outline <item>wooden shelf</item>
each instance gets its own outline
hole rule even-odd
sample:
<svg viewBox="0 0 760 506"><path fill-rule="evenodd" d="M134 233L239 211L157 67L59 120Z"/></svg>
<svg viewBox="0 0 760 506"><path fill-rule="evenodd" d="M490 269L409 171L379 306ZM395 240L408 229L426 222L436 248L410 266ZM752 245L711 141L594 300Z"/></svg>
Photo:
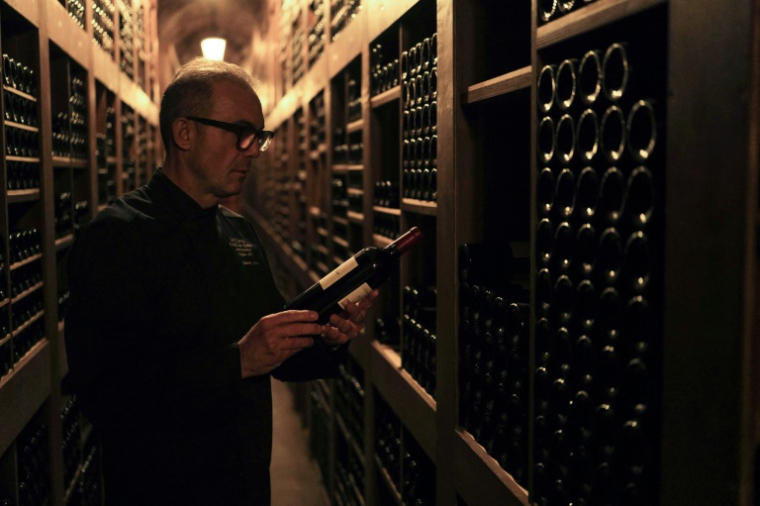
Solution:
<svg viewBox="0 0 760 506"><path fill-rule="evenodd" d="M43 282L39 282L23 292L11 300L11 304L15 304L19 301L26 297L37 290L43 286Z"/></svg>
<svg viewBox="0 0 760 506"><path fill-rule="evenodd" d="M23 260L10 265L10 271L12 271L29 264L43 257L41 252L31 256Z"/></svg>
<svg viewBox="0 0 760 506"><path fill-rule="evenodd" d="M35 163L40 163L41 159L38 157L29 157L9 155L5 157L6 161L18 162Z"/></svg>
<svg viewBox="0 0 760 506"><path fill-rule="evenodd" d="M5 298L5 299L0 300L0 308L4 307L5 306L10 303L10 299L9 298Z"/></svg>
<svg viewBox="0 0 760 506"><path fill-rule="evenodd" d="M329 233L325 228L321 227L317 227L316 230L317 233L322 236L326 238L329 238Z"/></svg>
<svg viewBox="0 0 760 506"><path fill-rule="evenodd" d="M394 240L395 239L390 238L377 234L373 234L373 241L374 245L378 247L383 248L391 244Z"/></svg>
<svg viewBox="0 0 760 506"><path fill-rule="evenodd" d="M67 486L65 494L64 504L68 504L70 498L77 486L81 476L82 468L81 463L77 468L77 469L73 478L72 479L71 483Z"/></svg>
<svg viewBox="0 0 760 506"><path fill-rule="evenodd" d="M337 216L334 216L333 219L334 222L338 224L347 226L349 223L348 219L346 218L341 217Z"/></svg>
<svg viewBox="0 0 760 506"><path fill-rule="evenodd" d="M401 366L401 359L400 354L374 340L370 354L370 364L373 380L377 388L388 403L430 458L435 462L436 450L436 431L430 429L436 426L436 402Z"/></svg>
<svg viewBox="0 0 760 506"><path fill-rule="evenodd" d="M370 98L370 102L372 109L377 108L390 103L396 100L400 100L402 94L402 90L400 85L374 96Z"/></svg>
<svg viewBox="0 0 760 506"><path fill-rule="evenodd" d="M392 479L383 465L379 458L375 455L375 460L376 468L378 473L381 477L390 494L395 501L396 506L405 506L402 499L400 494L395 485Z"/></svg>
<svg viewBox="0 0 760 506"><path fill-rule="evenodd" d="M118 161L117 157L112 156L108 156L106 159L106 164L109 165L113 165L118 163Z"/></svg>
<svg viewBox="0 0 760 506"><path fill-rule="evenodd" d="M361 449L361 445L355 440L353 436L349 431L343 419L341 414L336 410L335 415L336 423L339 428L342 432L345 438L360 461L364 465L365 461L363 452Z"/></svg>
<svg viewBox="0 0 760 506"><path fill-rule="evenodd" d="M510 93L516 91L523 89L530 88L532 83L532 67L528 66L483 82L468 87L467 91L462 94L462 104L471 104Z"/></svg>
<svg viewBox="0 0 760 506"><path fill-rule="evenodd" d="M346 127L346 133L349 134L356 132L358 132L362 130L364 125L364 121L363 118L358 120L357 120L347 124Z"/></svg>
<svg viewBox="0 0 760 506"><path fill-rule="evenodd" d="M364 217L363 213L358 213L354 211L349 210L347 213L347 219L352 223L363 225L364 223Z"/></svg>
<svg viewBox="0 0 760 506"><path fill-rule="evenodd" d="M347 249L350 248L348 241L342 238L337 236L333 236L333 241L337 244Z"/></svg>
<svg viewBox="0 0 760 506"><path fill-rule="evenodd" d="M66 168L85 169L89 167L89 161L86 159L73 158L67 157L53 156L53 166L59 168Z"/></svg>
<svg viewBox="0 0 760 506"><path fill-rule="evenodd" d="M7 91L11 93L22 97L28 100L33 102L37 102L37 98L34 96L21 91L7 85L3 85L3 90Z"/></svg>
<svg viewBox="0 0 760 506"><path fill-rule="evenodd" d="M373 210L376 212L379 212L391 215L400 216L401 214L401 209L395 208L391 208L380 206L373 206Z"/></svg>
<svg viewBox="0 0 760 506"><path fill-rule="evenodd" d="M537 28L536 33L536 48L542 49L562 41L624 18L667 1L668 0L598 0L590 4Z"/></svg>
<svg viewBox="0 0 760 506"><path fill-rule="evenodd" d="M333 164L333 173L339 174L340 173L344 173L352 171L360 171L364 169L363 165L351 164Z"/></svg>
<svg viewBox="0 0 760 506"><path fill-rule="evenodd" d="M404 198L402 201L401 210L432 216L437 216L437 202L425 201L414 199Z"/></svg>
<svg viewBox="0 0 760 506"><path fill-rule="evenodd" d="M3 422L0 426L0 454L4 453L26 424L50 394L51 387L50 372L50 352L48 339L44 339L34 345L30 351L15 364L10 372L0 380L0 405L6 413L13 413L14 416L4 417Z"/></svg>
<svg viewBox="0 0 760 506"><path fill-rule="evenodd" d="M22 130L24 130L32 132L38 132L41 130L37 127L33 127L28 125L7 120L3 123L7 126Z"/></svg>
<svg viewBox="0 0 760 506"><path fill-rule="evenodd" d="M15 190L10 190L7 194L9 203L17 203L33 201L40 199L40 191L37 187L33 189Z"/></svg>
<svg viewBox="0 0 760 506"><path fill-rule="evenodd" d="M17 329L13 331L12 336L14 337L20 334L30 326L36 321L40 319L43 315L45 311L40 311L31 318Z"/></svg>
<svg viewBox="0 0 760 506"><path fill-rule="evenodd" d="M455 486L465 500L470 504L502 504L508 506L532 506L528 499L528 492L518 484L514 480L507 472L502 469L494 458L487 454L486 450L468 433L457 430L453 441L453 453L450 457L456 464Z"/></svg>
<svg viewBox="0 0 760 506"><path fill-rule="evenodd" d="M73 234L68 234L68 235L55 239L55 248L57 252L69 247L73 244L74 236Z"/></svg>
<svg viewBox="0 0 760 506"><path fill-rule="evenodd" d="M329 252L328 248L320 244L316 246L316 249L321 253L326 256L329 256ZM318 263L318 267L319 265L322 270L329 271L327 267L320 263Z"/></svg>

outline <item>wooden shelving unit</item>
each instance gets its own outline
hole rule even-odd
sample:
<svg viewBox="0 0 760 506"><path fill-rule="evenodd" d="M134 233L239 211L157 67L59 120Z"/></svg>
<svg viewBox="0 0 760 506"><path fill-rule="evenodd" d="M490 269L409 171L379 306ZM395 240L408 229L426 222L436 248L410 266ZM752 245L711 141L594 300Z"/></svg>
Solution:
<svg viewBox="0 0 760 506"><path fill-rule="evenodd" d="M548 185L538 175L548 164L536 160L539 147L539 73L544 66L575 59L575 66L589 49L603 52L614 41L626 42L632 68L649 77L641 89L658 96L657 159L636 162L626 159L618 169L628 174L638 165L651 166L657 175L655 228L648 230L656 282L643 294L656 308L654 364L654 421L649 425L655 459L648 462L653 478L644 489L648 505L751 505L760 413L749 399L760 399L758 364L757 259L755 248L760 119L757 2L731 2L730 6L682 0L599 0L576 3L570 13L555 12L547 23L538 19L549 2L507 3L457 0L409 0L393 2L368 2L336 42L328 41L321 57L300 82L282 94L267 112L267 125L293 127L295 113L318 93L324 93L326 134L325 151L310 154L315 161L324 155L326 164L306 175L305 185L316 185L329 197L329 177L343 178L352 206L338 217L329 198L310 201L313 220L327 219L328 225L309 226L305 241L322 244L336 263L335 248L385 247L391 239L374 231L379 216L398 217L398 232L417 225L433 243L420 255L403 260L399 275L385 286L363 337L350 350L362 370L365 391L365 504L404 504L403 490L398 490L375 453L375 399L384 399L435 464L437 505L542 504L543 489L535 465L541 462L536 371L542 295L538 275L542 243L539 203L562 201L557 180ZM487 442L464 428L461 377L464 339L459 332L464 307L460 307L459 245L480 242L509 243L514 256L527 266L516 284L529 293L524 323L529 350L522 360L526 371L523 404L526 460L514 475ZM373 47L383 46L385 66L434 31L437 35L437 198L431 202L401 194L397 206L377 206L375 183L390 181L404 189L404 114L409 102L404 82L378 94L372 93L377 61ZM398 344L381 344L373 319L392 314L401 326L404 285L437 286L436 388L433 398L402 364L404 335ZM265 196L280 187L274 173L299 155L294 144L263 161L271 184L246 195L246 202L271 247L282 278L296 280L288 287L292 296L320 277L307 261L296 262L287 246L288 238L267 225ZM334 164L335 128L363 139L362 164ZM346 121L346 71L359 58L362 120ZM581 162L574 158L567 166L578 184ZM335 467L325 477L330 497L334 499ZM590 164L602 172L615 163L597 160ZM335 415L331 426L345 433L344 421ZM573 213L551 226L567 221L575 227ZM703 462L718 460L719 473ZM665 62L659 67L646 68L654 60ZM625 235L629 225L615 224ZM643 25L652 33L640 37Z"/></svg>
<svg viewBox="0 0 760 506"><path fill-rule="evenodd" d="M70 482L64 484L63 436L61 418L65 395L62 385L67 369L63 337L64 322L59 300L67 290L66 259L77 229L109 204L98 200L98 161L96 133L106 131L106 105L120 111L123 103L135 111L134 128L142 127L143 137L131 156L141 155L143 179L151 174L159 158L157 83L156 66L146 49L154 45L157 5L155 0L129 1L128 10L141 11L146 28L133 48L144 69L136 65L132 79L121 70L118 61L122 48L118 13L113 0L99 0L102 5L114 4L113 19L114 52L109 53L94 41L93 0L32 0L7 0L0 3L0 50L35 73L30 81L2 82L3 92L15 100L32 103L33 116L3 121L3 127L29 136L28 156L5 155L0 183L4 190L0 195L0 255L4 258L24 258L0 268L3 291L15 283L23 283L12 299L4 299L0 307L0 325L10 332L0 340L0 356L13 358L9 371L0 378L0 495L10 494L11 504L16 504L20 479L17 472L17 438L42 426L51 449L39 465L46 468L51 483L33 485L47 491L46 505L63 506L77 494L83 461ZM24 233L39 234L40 252L19 254L14 237ZM123 155L119 139L102 161L114 168L112 178L121 180ZM34 178L26 174L24 184L10 180L19 166L35 171ZM121 117L118 111L111 120L121 132ZM70 12L85 16L81 25ZM112 101L105 100L106 89Z"/></svg>

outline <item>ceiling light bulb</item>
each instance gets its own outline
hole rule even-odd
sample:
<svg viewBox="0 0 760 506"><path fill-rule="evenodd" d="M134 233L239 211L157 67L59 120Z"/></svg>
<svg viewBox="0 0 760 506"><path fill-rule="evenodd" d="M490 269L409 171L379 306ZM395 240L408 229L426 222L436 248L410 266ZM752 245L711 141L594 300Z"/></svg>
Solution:
<svg viewBox="0 0 760 506"><path fill-rule="evenodd" d="M224 56L226 45L226 40L222 38L211 37L202 40L201 45L204 58L212 60L216 60L220 61L224 60Z"/></svg>

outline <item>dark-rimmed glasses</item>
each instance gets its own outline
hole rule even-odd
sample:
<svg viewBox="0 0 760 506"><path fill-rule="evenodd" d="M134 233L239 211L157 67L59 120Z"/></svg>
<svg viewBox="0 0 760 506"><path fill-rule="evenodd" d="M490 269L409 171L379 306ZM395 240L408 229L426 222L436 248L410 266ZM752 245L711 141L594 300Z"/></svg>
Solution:
<svg viewBox="0 0 760 506"><path fill-rule="evenodd" d="M223 129L235 133L238 137L237 149L241 151L248 150L256 140L259 144L259 149L262 153L268 148L275 134L271 131L259 130L250 125L243 125L218 121L206 118L192 117L187 116L187 119L203 124Z"/></svg>

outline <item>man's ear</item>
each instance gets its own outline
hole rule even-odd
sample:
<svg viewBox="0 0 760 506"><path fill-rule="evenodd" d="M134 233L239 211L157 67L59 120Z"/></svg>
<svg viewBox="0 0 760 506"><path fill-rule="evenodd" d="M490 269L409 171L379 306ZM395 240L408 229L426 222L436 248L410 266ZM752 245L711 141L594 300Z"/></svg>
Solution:
<svg viewBox="0 0 760 506"><path fill-rule="evenodd" d="M191 129L190 122L187 118L181 117L176 119L172 124L172 134L173 140L178 149L185 151L189 150L191 145Z"/></svg>

